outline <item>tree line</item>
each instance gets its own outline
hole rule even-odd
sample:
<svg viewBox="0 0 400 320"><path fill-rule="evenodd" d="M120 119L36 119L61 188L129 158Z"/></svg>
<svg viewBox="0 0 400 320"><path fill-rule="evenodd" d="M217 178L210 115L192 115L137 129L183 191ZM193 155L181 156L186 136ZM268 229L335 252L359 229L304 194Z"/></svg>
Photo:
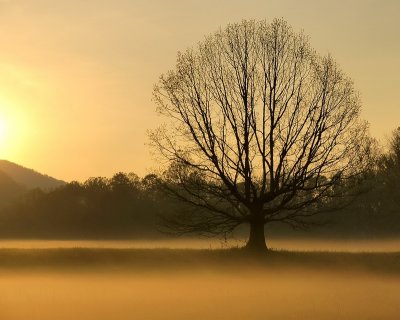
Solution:
<svg viewBox="0 0 400 320"><path fill-rule="evenodd" d="M141 179L135 174L116 173L112 178L97 177L91 178L82 183L75 181L46 192L38 188L29 191L12 204L2 209L0 217L0 237L65 238L109 238L152 237L157 236L157 219L170 204L159 193L155 186L155 175L149 175Z"/></svg>
<svg viewBox="0 0 400 320"><path fill-rule="evenodd" d="M38 188L28 191L11 204L0 209L0 238L43 238L66 239L154 239L179 233L179 228L172 224L176 219L182 221L195 210L200 210L199 214L208 215L207 210L196 208L171 196L169 191L183 187L171 178L181 171L175 163L159 175L150 174L141 179L134 173L117 173L112 178L94 177L82 182L74 181L49 191L44 191ZM333 210L309 218L308 222L311 228L299 226L294 232L292 226L284 224L274 224L267 232L270 236L295 237L301 236L312 237L333 237L366 238L399 237L400 231L400 128L394 131L386 151L378 154L376 163L360 180L341 186L357 194L347 202L341 196L331 202ZM236 234L245 236L247 228L239 229ZM199 177L192 177L193 183L197 183ZM165 181L170 181L166 190ZM376 143L373 148L379 148Z"/></svg>

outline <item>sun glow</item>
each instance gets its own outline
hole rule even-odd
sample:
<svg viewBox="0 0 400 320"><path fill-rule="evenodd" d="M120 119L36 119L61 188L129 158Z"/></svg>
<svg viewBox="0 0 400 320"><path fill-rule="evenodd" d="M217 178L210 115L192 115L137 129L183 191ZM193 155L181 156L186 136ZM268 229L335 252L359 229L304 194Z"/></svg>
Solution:
<svg viewBox="0 0 400 320"><path fill-rule="evenodd" d="M1 146L5 143L7 132L7 125L4 119L2 118L0 118L0 146Z"/></svg>
<svg viewBox="0 0 400 320"><path fill-rule="evenodd" d="M28 131L27 130L26 114L21 110L20 105L16 102L12 103L7 99L2 98L0 94L0 159L6 159L12 161L18 161L21 156L20 155L26 147L24 148L26 144Z"/></svg>

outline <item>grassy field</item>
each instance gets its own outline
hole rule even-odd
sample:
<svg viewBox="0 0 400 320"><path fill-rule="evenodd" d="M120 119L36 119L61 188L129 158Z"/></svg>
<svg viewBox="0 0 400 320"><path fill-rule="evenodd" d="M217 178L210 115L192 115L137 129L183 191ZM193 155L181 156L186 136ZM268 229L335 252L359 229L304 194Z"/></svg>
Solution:
<svg viewBox="0 0 400 320"><path fill-rule="evenodd" d="M368 272L384 274L400 275L400 252L381 253L375 252L364 252L360 253L348 252L308 252L272 251L259 255L250 255L242 249L221 249L217 250L201 249L133 249L89 248L58 248L56 249L0 249L0 269L17 271L30 270L58 269L63 270L67 269L84 271L117 269L124 270L158 271L162 269L166 271L202 269L207 270L222 270L235 272L239 269L254 268L261 269L291 269L322 270L342 272Z"/></svg>
<svg viewBox="0 0 400 320"><path fill-rule="evenodd" d="M228 320L250 319L254 320L275 319L279 320L387 319L397 320L400 313L400 253L361 253L272 251L264 255L252 256L239 249L202 250L166 249L55 248L51 249L0 249L0 320L65 320L69 319L96 320L129 320L133 319L164 320L203 320L207 319Z"/></svg>

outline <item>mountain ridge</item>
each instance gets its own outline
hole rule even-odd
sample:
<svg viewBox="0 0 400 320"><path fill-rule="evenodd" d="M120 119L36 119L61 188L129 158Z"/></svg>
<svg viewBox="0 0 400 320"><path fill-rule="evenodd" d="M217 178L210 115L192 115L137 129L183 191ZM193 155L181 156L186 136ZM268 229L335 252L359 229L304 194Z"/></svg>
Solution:
<svg viewBox="0 0 400 320"><path fill-rule="evenodd" d="M7 160L0 160L0 171L10 178L16 183L21 186L27 189L31 189L40 188L44 190L54 189L55 188L66 184L66 182L38 172L34 170L15 163Z"/></svg>

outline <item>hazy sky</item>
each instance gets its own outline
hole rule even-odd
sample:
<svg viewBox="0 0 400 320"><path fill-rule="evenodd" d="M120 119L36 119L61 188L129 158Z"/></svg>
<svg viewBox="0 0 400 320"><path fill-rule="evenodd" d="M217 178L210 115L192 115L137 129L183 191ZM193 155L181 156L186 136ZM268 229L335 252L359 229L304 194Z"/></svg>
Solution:
<svg viewBox="0 0 400 320"><path fill-rule="evenodd" d="M191 1L187 0L130 1L126 0L0 0L0 157L65 180L83 180L91 176L109 176L118 171L135 172L142 176L155 166L147 145L147 130L155 127L158 120L151 100L153 87L160 74L174 67L177 51L195 44L209 34L228 23L250 18L271 20L275 17L286 19L296 31L302 29L310 36L312 46L322 54L330 53L353 80L362 97L364 118L370 122L372 135L383 140L395 127L400 126L400 0L323 1L319 0L256 1L214 0Z"/></svg>

